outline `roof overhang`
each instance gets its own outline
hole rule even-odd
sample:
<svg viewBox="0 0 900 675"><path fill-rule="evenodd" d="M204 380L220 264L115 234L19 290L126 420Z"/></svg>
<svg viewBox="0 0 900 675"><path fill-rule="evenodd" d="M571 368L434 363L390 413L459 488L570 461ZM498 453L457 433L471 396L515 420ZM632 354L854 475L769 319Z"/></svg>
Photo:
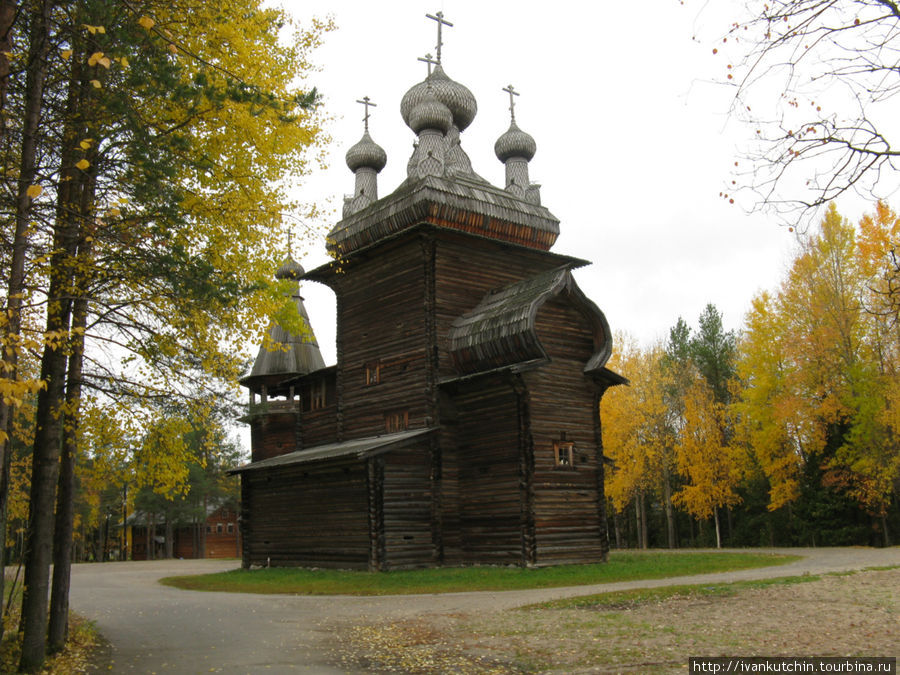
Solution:
<svg viewBox="0 0 900 675"><path fill-rule="evenodd" d="M402 447L412 441L432 433L440 427L430 427L350 440L334 443L319 445L248 464L228 472L233 475L257 470L290 466L309 463L337 460L360 461Z"/></svg>

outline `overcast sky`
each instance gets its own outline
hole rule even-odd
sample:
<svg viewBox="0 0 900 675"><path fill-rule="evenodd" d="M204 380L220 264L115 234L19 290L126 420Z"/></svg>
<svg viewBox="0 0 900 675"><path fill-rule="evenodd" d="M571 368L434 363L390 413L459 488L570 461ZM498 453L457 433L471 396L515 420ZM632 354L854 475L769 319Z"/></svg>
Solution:
<svg viewBox="0 0 900 675"><path fill-rule="evenodd" d="M334 139L328 168L305 180L302 197L334 208L328 228L338 220L343 195L352 192L353 180L343 155L361 137L363 108L354 101L367 95L377 104L370 122L371 137L385 149L389 160L379 177L379 195L388 195L403 181L415 134L400 119L399 104L403 93L426 76L426 66L416 58L435 51L436 26L423 15L441 10L454 27L444 29L443 65L447 75L470 88L478 103L478 116L460 138L477 174L502 186L503 167L493 154L494 140L509 127L508 96L501 89L511 82L520 93L515 114L520 127L536 138L537 152L530 164L531 180L542 184L542 202L560 221L561 234L553 251L588 259L594 264L575 272L580 287L605 313L613 330L625 330L645 344L664 337L680 315L693 326L706 303L714 303L724 315L726 328L739 328L754 293L776 285L792 255L793 235L773 220L749 214L719 197L731 177L737 147L749 138L750 130L727 117L731 91L711 81L722 76L724 64L713 56L711 38L723 33L730 17L694 1L656 0L651 3L535 3L461 2L288 0L283 4L298 21L331 13L337 26L313 57L322 69L314 78L328 112L336 118L329 130ZM302 291L327 364L334 363L334 297L329 289L308 281ZM322 239L300 259L308 270L326 261ZM732 3L716 0L719 11Z"/></svg>

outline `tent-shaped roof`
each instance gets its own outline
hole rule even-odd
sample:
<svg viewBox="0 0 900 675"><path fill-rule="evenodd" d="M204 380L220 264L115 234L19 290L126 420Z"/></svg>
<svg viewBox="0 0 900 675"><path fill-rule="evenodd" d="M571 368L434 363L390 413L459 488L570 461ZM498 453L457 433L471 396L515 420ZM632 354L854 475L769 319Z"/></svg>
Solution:
<svg viewBox="0 0 900 675"><path fill-rule="evenodd" d="M547 359L547 354L539 339L536 328L536 319L539 309L550 299L566 294L592 324L595 352L584 367L586 373L599 371L611 355L612 337L606 318L596 305L587 298L576 284L569 266L564 266L487 294L473 310L454 321L448 334L450 351L459 372L467 374L524 362Z"/></svg>

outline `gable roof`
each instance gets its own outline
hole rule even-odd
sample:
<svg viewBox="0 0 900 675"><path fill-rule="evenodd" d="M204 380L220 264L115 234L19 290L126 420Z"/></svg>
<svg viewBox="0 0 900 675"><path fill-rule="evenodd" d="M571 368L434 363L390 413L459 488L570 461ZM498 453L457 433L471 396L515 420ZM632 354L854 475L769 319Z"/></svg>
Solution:
<svg viewBox="0 0 900 675"><path fill-rule="evenodd" d="M523 362L549 359L535 329L538 310L548 301L565 294L592 324L595 351L584 367L586 373L598 372L611 356L612 337L607 320L599 308L587 298L577 285L568 266L563 266L498 290L489 292L473 310L454 321L448 334L450 351L458 371L465 374L478 372Z"/></svg>

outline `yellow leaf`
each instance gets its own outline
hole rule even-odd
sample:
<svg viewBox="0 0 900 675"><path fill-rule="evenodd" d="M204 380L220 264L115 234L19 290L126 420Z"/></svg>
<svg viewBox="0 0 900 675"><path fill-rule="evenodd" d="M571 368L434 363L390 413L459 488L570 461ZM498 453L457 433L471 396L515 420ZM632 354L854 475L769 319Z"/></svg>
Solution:
<svg viewBox="0 0 900 675"><path fill-rule="evenodd" d="M72 55L74 51L70 49L66 49L61 52L61 56L64 60L68 60Z"/></svg>
<svg viewBox="0 0 900 675"><path fill-rule="evenodd" d="M169 44L169 51L173 53L177 53L178 51L177 47L173 44Z"/></svg>
<svg viewBox="0 0 900 675"><path fill-rule="evenodd" d="M120 210L116 208L113 208L109 209L108 214L113 217L116 217L120 215Z"/></svg>
<svg viewBox="0 0 900 675"><path fill-rule="evenodd" d="M102 86L99 80L93 79L95 80L91 80L91 84L92 84L94 88L98 88L98 90Z"/></svg>
<svg viewBox="0 0 900 675"><path fill-rule="evenodd" d="M97 33L104 34L105 34L105 27L103 26L96 26L95 28L97 32Z"/></svg>
<svg viewBox="0 0 900 675"><path fill-rule="evenodd" d="M107 69L109 69L111 64L111 60L107 57L105 56L98 60L98 63Z"/></svg>
<svg viewBox="0 0 900 675"><path fill-rule="evenodd" d="M26 192L27 196L33 199L37 197L42 193L43 189L40 185L31 185L27 188Z"/></svg>
<svg viewBox="0 0 900 675"><path fill-rule="evenodd" d="M142 16L138 21L139 25L146 29L146 30L150 30L155 25L155 21L151 18L147 16Z"/></svg>
<svg viewBox="0 0 900 675"><path fill-rule="evenodd" d="M104 52L95 52L90 56L88 61L88 65L92 67L95 66L104 55Z"/></svg>
<svg viewBox="0 0 900 675"><path fill-rule="evenodd" d="M88 138L81 141L80 141L79 145L81 149L86 150L90 148L93 142L93 139Z"/></svg>
<svg viewBox="0 0 900 675"><path fill-rule="evenodd" d="M91 34L95 34L97 31L97 27L91 25L85 24L82 26Z"/></svg>
<svg viewBox="0 0 900 675"><path fill-rule="evenodd" d="M86 170L90 165L89 161L85 159L81 159L80 161L76 163L76 167L82 170Z"/></svg>
<svg viewBox="0 0 900 675"><path fill-rule="evenodd" d="M127 68L129 65L127 58L123 56L119 60L120 63L123 68Z"/></svg>

